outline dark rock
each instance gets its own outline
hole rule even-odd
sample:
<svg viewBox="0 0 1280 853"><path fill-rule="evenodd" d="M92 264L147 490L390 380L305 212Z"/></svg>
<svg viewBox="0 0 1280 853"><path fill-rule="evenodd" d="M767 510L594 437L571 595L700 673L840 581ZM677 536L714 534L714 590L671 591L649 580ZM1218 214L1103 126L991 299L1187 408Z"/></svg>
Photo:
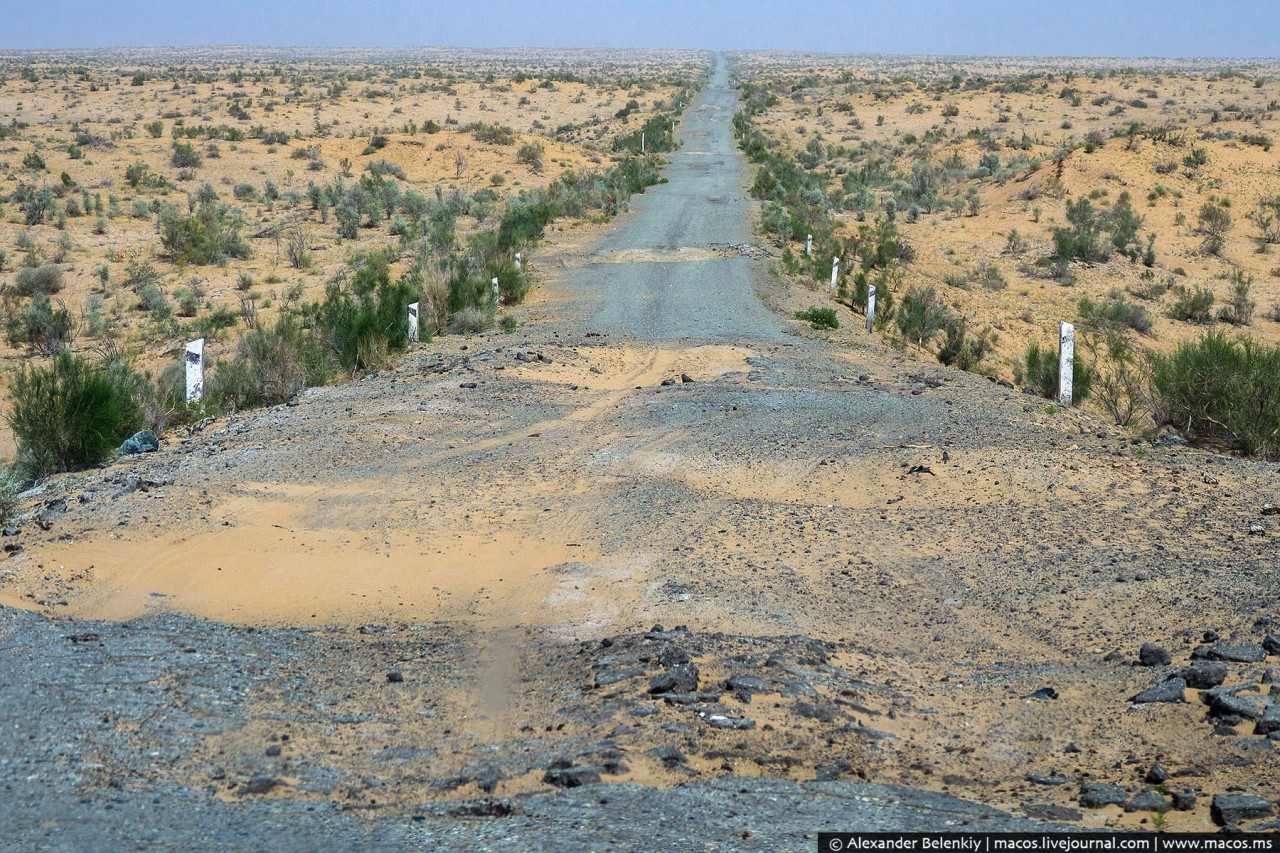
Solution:
<svg viewBox="0 0 1280 853"><path fill-rule="evenodd" d="M1142 704L1164 702L1185 702L1185 692L1186 682L1180 678L1172 678L1141 692L1132 697L1131 701L1136 704Z"/></svg>
<svg viewBox="0 0 1280 853"><path fill-rule="evenodd" d="M275 788L285 784L283 780L268 774L256 774L238 788L236 792L238 796L254 796L268 793Z"/></svg>
<svg viewBox="0 0 1280 853"><path fill-rule="evenodd" d="M1043 700L1053 700L1058 698L1058 693L1053 687L1045 687L1039 689L1024 697L1025 698Z"/></svg>
<svg viewBox="0 0 1280 853"><path fill-rule="evenodd" d="M1141 646L1138 657L1140 665L1146 667L1170 665L1172 659L1170 653L1165 649L1150 643L1146 643Z"/></svg>
<svg viewBox="0 0 1280 853"><path fill-rule="evenodd" d="M632 667L628 668L608 670L596 673L594 681L594 686L598 688L610 685L636 677L641 676L645 674L645 669L638 667Z"/></svg>
<svg viewBox="0 0 1280 853"><path fill-rule="evenodd" d="M1227 667L1224 663L1209 661L1201 661L1190 667L1183 668L1177 672L1176 677L1182 678L1188 687L1203 690L1219 686L1224 682L1227 675Z"/></svg>
<svg viewBox="0 0 1280 853"><path fill-rule="evenodd" d="M1093 782L1084 782L1081 786L1079 805L1084 808L1096 809L1109 805L1124 805L1129 798L1127 792L1122 788L1114 784Z"/></svg>
<svg viewBox="0 0 1280 853"><path fill-rule="evenodd" d="M475 389L478 387L478 383L474 382L464 382L460 383L459 387L463 389Z"/></svg>
<svg viewBox="0 0 1280 853"><path fill-rule="evenodd" d="M1257 720L1263 715L1266 706L1262 697L1246 697L1235 695L1246 686L1244 685L1229 687L1219 687L1203 692L1201 699L1209 706L1211 715L1223 717L1233 716L1244 719Z"/></svg>
<svg viewBox="0 0 1280 853"><path fill-rule="evenodd" d="M662 666L668 668L690 663L690 656L686 649L677 644L672 644L662 649L657 656L657 662Z"/></svg>
<svg viewBox="0 0 1280 853"><path fill-rule="evenodd" d="M1218 794L1213 797L1211 808L1212 819L1220 826L1236 825L1241 821L1272 817L1272 804L1261 797L1249 794Z"/></svg>
<svg viewBox="0 0 1280 853"><path fill-rule="evenodd" d="M837 781L845 778L853 774L855 770L854 766L847 760L843 758L839 758L828 764L820 765L815 768L815 781Z"/></svg>
<svg viewBox="0 0 1280 853"><path fill-rule="evenodd" d="M583 785L601 783L601 768L594 766L553 766L546 771L543 778L545 783L562 788L575 788Z"/></svg>
<svg viewBox="0 0 1280 853"><path fill-rule="evenodd" d="M1104 662L1121 662L1125 660L1125 655L1121 650L1115 649L1102 658Z"/></svg>
<svg viewBox="0 0 1280 853"><path fill-rule="evenodd" d="M279 757L282 753L282 747L278 744L274 744L267 747L265 753L269 757Z"/></svg>
<svg viewBox="0 0 1280 853"><path fill-rule="evenodd" d="M1026 781L1036 785L1053 786L1059 786L1065 784L1069 781L1067 777L1058 775L1049 775L1031 774L1026 777Z"/></svg>
<svg viewBox="0 0 1280 853"><path fill-rule="evenodd" d="M697 691L699 676L698 667L694 664L682 664L658 675L650 680L649 694L693 693Z"/></svg>
<svg viewBox="0 0 1280 853"><path fill-rule="evenodd" d="M691 705L717 703L723 695L719 692L698 692L696 693L679 693L657 694L658 698L671 705Z"/></svg>
<svg viewBox="0 0 1280 853"><path fill-rule="evenodd" d="M756 693L770 692L770 684L765 680L757 677L741 674L734 674L725 682L728 689L740 695L749 696Z"/></svg>
<svg viewBox="0 0 1280 853"><path fill-rule="evenodd" d="M145 429L136 433L121 444L117 451L118 456L132 455L159 451L159 440L155 434Z"/></svg>
<svg viewBox="0 0 1280 853"><path fill-rule="evenodd" d="M1262 642L1262 646L1268 654L1273 655L1280 656L1280 636L1272 635L1267 635Z"/></svg>
<svg viewBox="0 0 1280 853"><path fill-rule="evenodd" d="M1191 657L1196 660L1202 659L1233 662L1258 663L1264 661L1267 653L1261 644L1253 643L1229 644L1219 643L1211 646L1200 646L1193 650Z"/></svg>
<svg viewBox="0 0 1280 853"><path fill-rule="evenodd" d="M680 379L682 383L689 384L694 382L694 379L686 373L681 373Z"/></svg>
<svg viewBox="0 0 1280 853"><path fill-rule="evenodd" d="M662 380L660 384L665 387L672 386L675 384L676 380L671 378L667 378Z"/></svg>
<svg viewBox="0 0 1280 853"><path fill-rule="evenodd" d="M1147 789L1133 796L1124 806L1125 812L1136 812L1141 811L1162 812L1168 809L1168 804L1163 795L1152 789Z"/></svg>
<svg viewBox="0 0 1280 853"><path fill-rule="evenodd" d="M802 717L813 719L826 723L833 722L841 716L840 708L833 703L811 703L803 701L798 701L792 707L793 712Z"/></svg>
<svg viewBox="0 0 1280 853"><path fill-rule="evenodd" d="M646 750L644 754L659 759L666 769L672 769L677 766L685 764L687 760L686 756L677 748L672 746L659 746Z"/></svg>
<svg viewBox="0 0 1280 853"><path fill-rule="evenodd" d="M1179 811L1193 811L1196 805L1197 798L1194 792L1188 791L1181 791L1171 793L1172 805L1173 809Z"/></svg>
<svg viewBox="0 0 1280 853"><path fill-rule="evenodd" d="M1024 807L1023 812L1027 817L1039 820L1062 822L1075 822L1083 819L1083 813L1079 810L1068 807L1051 804L1032 804Z"/></svg>
<svg viewBox="0 0 1280 853"><path fill-rule="evenodd" d="M1255 730L1255 734L1262 735L1271 735L1276 733L1280 733L1280 704L1270 704L1258 720Z"/></svg>
<svg viewBox="0 0 1280 853"><path fill-rule="evenodd" d="M1159 785L1163 784L1169 780L1171 776L1167 769L1157 763L1152 765L1145 776L1145 781L1154 785Z"/></svg>
<svg viewBox="0 0 1280 853"><path fill-rule="evenodd" d="M405 679L403 673L397 671L394 671L387 673L386 678L387 682L392 683L403 683Z"/></svg>
<svg viewBox="0 0 1280 853"><path fill-rule="evenodd" d="M721 715L712 714L705 718L707 724L714 728L736 730L750 730L756 728L756 721L746 718L733 718Z"/></svg>

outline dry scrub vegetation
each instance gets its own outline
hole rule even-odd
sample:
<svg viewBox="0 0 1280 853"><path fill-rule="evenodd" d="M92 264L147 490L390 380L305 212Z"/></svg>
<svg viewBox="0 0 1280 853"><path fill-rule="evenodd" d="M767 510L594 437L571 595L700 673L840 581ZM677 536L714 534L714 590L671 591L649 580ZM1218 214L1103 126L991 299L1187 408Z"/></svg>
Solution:
<svg viewBox="0 0 1280 853"><path fill-rule="evenodd" d="M1076 391L1122 424L1148 429L1173 425L1190 436L1273 457L1280 452L1280 400L1273 391L1280 379L1280 159L1280 67L1273 62L1152 61L1139 69L1109 60L937 60L756 54L735 54L734 69L745 99L734 126L755 170L752 195L761 202L761 228L782 251L778 272L825 294L834 255L841 258L838 300L850 311L863 312L868 285L876 285L880 331L911 350L949 364L1017 382L1050 397L1055 390L1057 323L1076 322L1080 344ZM814 235L814 257L805 258L805 239Z"/></svg>
<svg viewBox="0 0 1280 853"><path fill-rule="evenodd" d="M0 54L0 292L7 413L16 388L36 396L34 421L21 411L13 424L26 474L69 466L62 456L33 459L22 429L38 434L55 421L72 431L105 431L104 447L132 427L159 428L219 410L283 401L303 386L379 366L403 341L406 304L421 301L424 336L515 324L493 304L489 279L500 278L503 305L519 302L531 283L530 268L515 269L513 253L533 247L547 228L605 221L658 177L659 153L674 146L671 126L709 69L709 56L698 52L482 51L250 51L220 50ZM213 371L204 407L187 407L182 399L179 355L186 340L204 336ZM119 395L123 420L68 422L50 407L76 396Z"/></svg>

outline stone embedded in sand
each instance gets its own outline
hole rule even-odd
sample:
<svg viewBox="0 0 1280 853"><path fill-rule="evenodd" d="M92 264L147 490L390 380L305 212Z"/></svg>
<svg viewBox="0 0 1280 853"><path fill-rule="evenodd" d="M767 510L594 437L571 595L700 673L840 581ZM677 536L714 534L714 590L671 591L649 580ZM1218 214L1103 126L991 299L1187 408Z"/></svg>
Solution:
<svg viewBox="0 0 1280 853"><path fill-rule="evenodd" d="M1179 811L1193 811L1197 802L1197 798L1195 793L1190 791L1182 791L1180 792L1173 792L1171 795L1173 809Z"/></svg>
<svg viewBox="0 0 1280 853"><path fill-rule="evenodd" d="M1172 659L1170 653L1165 649L1150 643L1147 643L1142 645L1139 651L1138 659L1141 666L1148 667L1169 665Z"/></svg>
<svg viewBox="0 0 1280 853"><path fill-rule="evenodd" d="M553 766L544 773L543 781L554 786L564 788L573 788L588 784L601 783L601 768L593 766ZM565 762L556 762L560 764Z"/></svg>
<svg viewBox="0 0 1280 853"><path fill-rule="evenodd" d="M1130 701L1136 704L1143 704L1165 702L1184 702L1186 682L1180 678L1172 678L1137 694Z"/></svg>
<svg viewBox="0 0 1280 853"><path fill-rule="evenodd" d="M1163 812L1168 808L1168 804L1163 795L1152 789L1145 789L1132 797L1123 807L1126 812L1150 811L1155 812Z"/></svg>
<svg viewBox="0 0 1280 853"><path fill-rule="evenodd" d="M698 687L699 673L698 667L694 664L682 664L656 676L650 682L649 693L654 695L674 693L685 694L695 693Z"/></svg>
<svg viewBox="0 0 1280 853"><path fill-rule="evenodd" d="M1260 819L1272 816L1272 804L1262 797L1249 794L1219 794L1214 796L1211 807L1211 814L1214 821L1221 826L1235 825L1242 820Z"/></svg>
<svg viewBox="0 0 1280 853"><path fill-rule="evenodd" d="M1267 653L1261 644L1253 643L1228 644L1221 643L1210 646L1199 646L1193 651L1191 656L1193 660L1203 659L1220 661L1235 662L1258 663L1264 661Z"/></svg>
<svg viewBox="0 0 1280 853"><path fill-rule="evenodd" d="M1260 719L1265 709L1264 699L1259 697L1235 695L1240 691L1253 685L1239 685L1230 687L1219 687L1204 692L1200 698L1209 706L1210 714L1217 716L1233 716L1253 720Z"/></svg>
<svg viewBox="0 0 1280 853"><path fill-rule="evenodd" d="M687 757L677 748L673 746L658 746L646 750L645 754L658 759L662 762L665 768L670 769L687 762Z"/></svg>
<svg viewBox="0 0 1280 853"><path fill-rule="evenodd" d="M1161 785L1168 781L1172 776L1163 765L1157 763L1152 765L1145 776L1145 781L1154 785Z"/></svg>
<svg viewBox="0 0 1280 853"><path fill-rule="evenodd" d="M1203 690L1219 686L1225 681L1227 674L1227 668L1224 663L1213 661L1202 661L1178 671L1177 676L1183 679L1190 688Z"/></svg>
<svg viewBox="0 0 1280 853"><path fill-rule="evenodd" d="M1280 656L1280 636L1273 635L1269 635L1264 638L1261 645L1268 654L1273 655Z"/></svg>
<svg viewBox="0 0 1280 853"><path fill-rule="evenodd" d="M1084 808L1098 809L1108 805L1124 805L1129 798L1127 792L1118 785L1108 783L1084 782L1081 786L1079 805Z"/></svg>
<svg viewBox="0 0 1280 853"><path fill-rule="evenodd" d="M1258 720L1255 730L1255 734L1262 735L1269 735L1280 732L1280 704L1272 704L1268 706L1263 714Z"/></svg>

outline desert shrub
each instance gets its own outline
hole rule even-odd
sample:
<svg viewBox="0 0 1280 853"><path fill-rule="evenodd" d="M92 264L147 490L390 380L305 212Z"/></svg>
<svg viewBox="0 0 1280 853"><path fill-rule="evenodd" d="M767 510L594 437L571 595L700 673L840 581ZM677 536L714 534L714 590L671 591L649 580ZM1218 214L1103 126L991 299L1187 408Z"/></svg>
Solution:
<svg viewBox="0 0 1280 853"><path fill-rule="evenodd" d="M1029 345L1022 363L1015 368L1015 381L1019 384L1026 383L1039 395L1048 399L1057 399L1059 388L1059 354L1051 347L1042 348L1038 341L1032 341ZM1095 376L1094 370L1077 353L1072 365L1073 405L1078 405L1090 395Z"/></svg>
<svg viewBox="0 0 1280 853"><path fill-rule="evenodd" d="M795 317L796 319L808 322L813 329L837 329L839 324L835 309L814 307L804 311L796 312Z"/></svg>
<svg viewBox="0 0 1280 853"><path fill-rule="evenodd" d="M920 287L912 286L902 300L896 315L896 325L905 339L921 348L946 326L947 322L952 319L951 313L932 287Z"/></svg>
<svg viewBox="0 0 1280 853"><path fill-rule="evenodd" d="M974 278L985 289L991 291L1002 290L1007 287L1007 280L998 267L992 263L984 262L975 270Z"/></svg>
<svg viewBox="0 0 1280 853"><path fill-rule="evenodd" d="M1213 291L1200 285L1192 289L1180 284L1174 288L1175 300L1169 311L1170 316L1174 319L1201 324L1207 324L1213 322L1213 314L1212 309L1215 299Z"/></svg>
<svg viewBox="0 0 1280 853"><path fill-rule="evenodd" d="M937 352L937 358L941 364L976 373L980 368L982 362L992 350L996 342L996 335L989 326L983 327L976 336L968 333L967 322L964 318L952 316L944 323L944 339Z"/></svg>
<svg viewBox="0 0 1280 853"><path fill-rule="evenodd" d="M535 171L540 171L542 168L542 160L545 150L544 146L539 142L531 142L522 144L518 150L517 157L518 162L528 165Z"/></svg>
<svg viewBox="0 0 1280 853"><path fill-rule="evenodd" d="M192 290L186 287L177 289L175 296L178 306L178 313L184 317L193 317L199 312L200 301L199 296Z"/></svg>
<svg viewBox="0 0 1280 853"><path fill-rule="evenodd" d="M491 280L496 277L499 282L499 293L502 304L511 305L522 303L528 292L530 285L529 277L524 270L516 268L513 259L501 258L503 259L491 261L486 265L485 274Z"/></svg>
<svg viewBox="0 0 1280 853"><path fill-rule="evenodd" d="M377 176L383 176L390 175L401 180L407 180L404 170L398 165L389 161L383 160L375 160L366 164L366 170Z"/></svg>
<svg viewBox="0 0 1280 853"><path fill-rule="evenodd" d="M198 168L202 163L202 158L198 151L191 144L174 142L171 158L171 165L176 168Z"/></svg>
<svg viewBox="0 0 1280 853"><path fill-rule="evenodd" d="M310 247L310 234L304 225L297 223L286 230L286 257L293 268L306 270L310 268L314 260Z"/></svg>
<svg viewBox="0 0 1280 853"><path fill-rule="evenodd" d="M1253 281L1253 277L1237 269L1231 274L1232 292L1230 302L1221 308L1218 314L1218 319L1233 325L1251 325L1256 304L1250 297L1251 288Z"/></svg>
<svg viewBox="0 0 1280 853"><path fill-rule="evenodd" d="M1077 259L1092 263L1104 258L1099 243L1101 223L1089 200L1084 198L1076 201L1068 201L1066 207L1066 216L1069 223L1069 227L1055 228L1053 232L1054 256L1063 261Z"/></svg>
<svg viewBox="0 0 1280 853"><path fill-rule="evenodd" d="M451 329L457 333L477 333L485 331L492 327L493 321L493 311L480 306L468 306L454 314L450 324Z"/></svg>
<svg viewBox="0 0 1280 853"><path fill-rule="evenodd" d="M1272 459L1280 458L1280 348L1266 345L1247 338L1233 339L1211 330L1196 342L1182 344L1172 354L1152 356L1152 378L1154 414L1158 424L1175 426L1189 437L1225 442L1244 453Z"/></svg>
<svg viewBox="0 0 1280 853"><path fill-rule="evenodd" d="M463 128L472 133L475 139L481 142L498 145L510 145L515 143L515 133L507 126L479 123L475 123Z"/></svg>
<svg viewBox="0 0 1280 853"><path fill-rule="evenodd" d="M257 406L272 405L287 401L305 387L324 384L332 375L332 363L329 353L325 352L314 337L307 333L296 319L286 315L278 318L272 326L261 326L248 332L237 343L235 353L229 361L218 362L204 392L210 403L220 409L234 411Z"/></svg>
<svg viewBox="0 0 1280 853"><path fill-rule="evenodd" d="M64 288L64 277L61 268L56 264L51 263L41 265L37 267L24 267L18 270L14 279L14 288L20 295L29 296L39 293L48 295L57 294Z"/></svg>
<svg viewBox="0 0 1280 853"><path fill-rule="evenodd" d="M1090 392L1119 426L1130 426L1148 406L1150 381L1149 361L1141 357L1122 333L1112 329L1105 329L1095 334L1086 334L1079 337L1083 352L1091 358L1095 377Z"/></svg>
<svg viewBox="0 0 1280 853"><path fill-rule="evenodd" d="M1093 332L1112 331L1122 333L1127 330L1132 330L1144 335L1149 334L1153 326L1153 320L1149 311L1144 307L1118 296L1113 296L1098 303L1086 297L1081 298L1078 308L1079 312L1078 324L1082 329Z"/></svg>
<svg viewBox="0 0 1280 853"><path fill-rule="evenodd" d="M37 293L20 311L9 311L5 326L7 341L14 347L24 347L33 354L54 355L70 345L74 337L75 325L70 313L60 302L56 304L45 293Z"/></svg>
<svg viewBox="0 0 1280 853"><path fill-rule="evenodd" d="M247 258L250 253L248 245L239 235L243 222L240 213L219 202L207 202L201 204L194 214L183 218L170 207L163 208L157 222L161 243L176 264L188 263L202 265L223 263L230 258Z"/></svg>
<svg viewBox="0 0 1280 853"><path fill-rule="evenodd" d="M242 201L255 201L259 198L257 189L253 184L246 182L237 183L233 188L233 195L235 199Z"/></svg>
<svg viewBox="0 0 1280 853"><path fill-rule="evenodd" d="M391 281L388 259L383 254L373 254L359 259L349 287L338 280L330 283L321 302L309 307L307 312L323 346L338 365L349 371L372 369L384 365L392 352L403 351L407 345L407 305L420 301L416 283L407 277Z"/></svg>
<svg viewBox="0 0 1280 853"><path fill-rule="evenodd" d="M141 288L137 294L139 308L151 314L158 319L166 319L173 315L173 309L166 296L160 288L152 283Z"/></svg>
<svg viewBox="0 0 1280 853"><path fill-rule="evenodd" d="M1197 231L1205 237L1199 249L1206 254L1218 256L1224 246L1226 233L1232 228L1232 219L1228 210L1222 204L1211 201L1205 201L1198 213Z"/></svg>
<svg viewBox="0 0 1280 853"><path fill-rule="evenodd" d="M47 366L22 364L9 383L11 406L7 419L17 441L19 458L29 474L34 476L101 463L109 459L119 443L143 425L143 412L127 390L117 385L107 367L64 350Z"/></svg>

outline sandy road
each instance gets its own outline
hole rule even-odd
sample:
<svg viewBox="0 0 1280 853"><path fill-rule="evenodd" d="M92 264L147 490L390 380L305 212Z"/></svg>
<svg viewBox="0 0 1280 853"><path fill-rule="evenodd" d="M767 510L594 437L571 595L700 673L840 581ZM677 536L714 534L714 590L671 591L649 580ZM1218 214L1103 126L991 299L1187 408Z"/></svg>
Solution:
<svg viewBox="0 0 1280 853"><path fill-rule="evenodd" d="M1159 642L1183 665L1205 631L1256 643L1280 617L1273 534L1246 535L1273 486L1273 467L1176 447L1137 445L1089 415L1059 411L978 377L907 360L854 329L825 341L785 317L820 296L783 290L756 261L709 250L750 241L742 162L731 146L732 97L722 68L688 110L666 184L650 189L610 233L563 265L543 263L544 286L517 334L442 339L413 353L394 370L344 386L309 390L292 406L244 414L167 445L161 454L59 481L48 494L49 530L29 524L0 576L0 599L54 616L63 635L105 637L103 655L137 656L132 644L182 637L184 649L142 680L169 698L141 725L110 696L66 691L86 720L120 719L90 738L93 772L55 745L70 734L55 727L0 743L18 764L59 768L68 800L113 784L170 797L208 790L233 807L261 796L245 780L275 778L270 804L388 809L402 818L425 802L548 791L545 773L558 761L605 769L604 780L659 786L745 775L807 781L824 772L949 792L1031 816L1135 826L1146 815L1076 808L1077 786L1028 783L1027 776L1106 779L1137 791L1151 762L1197 771L1177 783L1202 794L1198 810L1170 815L1170 826L1208 827L1207 796L1235 785L1277 791L1280 781L1247 720L1223 731L1195 701L1129 710L1128 699L1160 673L1131 665L1141 642ZM717 693L685 705L652 700L647 682L686 657L701 666L699 688ZM215 689L252 646L252 683L230 701ZM39 683L57 684L79 671L49 652ZM31 662L9 651L0 660L12 683L31 679ZM1265 667L1233 663L1229 683L1258 683ZM735 674L761 680L754 698L723 686ZM707 718L751 719L752 728L719 730ZM770 821L779 836L797 840L806 828ZM16 695L5 712L16 719L31 702ZM654 622L690 632L645 634ZM1050 686L1057 700L1026 698ZM78 655L79 641L50 647Z"/></svg>

